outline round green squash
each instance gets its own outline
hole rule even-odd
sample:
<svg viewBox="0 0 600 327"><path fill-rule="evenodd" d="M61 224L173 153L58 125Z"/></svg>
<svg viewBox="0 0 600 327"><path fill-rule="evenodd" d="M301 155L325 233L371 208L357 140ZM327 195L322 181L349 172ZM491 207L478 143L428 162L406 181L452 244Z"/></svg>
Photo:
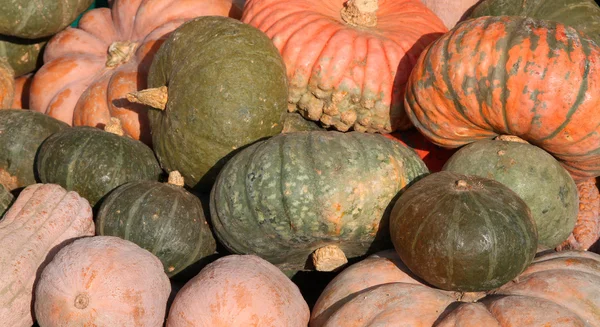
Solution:
<svg viewBox="0 0 600 327"><path fill-rule="evenodd" d="M14 197L10 191L2 184L0 184L0 219L1 219L4 213L5 213L12 203L14 199Z"/></svg>
<svg viewBox="0 0 600 327"><path fill-rule="evenodd" d="M67 124L51 117L37 112L19 109L2 109L0 112L0 184L3 184L8 190L12 190L28 186L36 183L35 168L34 162L38 149L44 140L56 132L69 128Z"/></svg>
<svg viewBox="0 0 600 327"><path fill-rule="evenodd" d="M389 206L401 190L418 178L428 174L427 167L414 151L381 135L356 132L344 133L332 131L307 131L281 134L264 141L258 142L236 154L223 168L211 193L210 205L211 219L216 236L226 248L237 254L255 254L278 266L285 271L312 270L331 271L344 264L348 258L356 258L380 249L391 247L388 229Z"/></svg>
<svg viewBox="0 0 600 327"><path fill-rule="evenodd" d="M568 238L574 227L577 220L579 204L577 186L570 175L555 158L543 150L530 144L498 140L482 140L470 144L458 150L446 163L442 170L468 175L475 175L496 180L508 187L520 196L530 208L537 227L539 245L550 248L554 248Z"/></svg>
<svg viewBox="0 0 600 327"><path fill-rule="evenodd" d="M278 134L283 130L280 118L287 108L287 81L284 64L279 53L268 37L258 29L231 18L216 16L204 16L185 23L172 33L155 55L149 74L148 83L152 90L161 90L168 99L163 110L150 110L149 117L153 147L163 168L168 171L177 170L183 175L188 186L203 191L210 191L218 172L235 151L258 140Z"/></svg>
<svg viewBox="0 0 600 327"><path fill-rule="evenodd" d="M183 181L173 180L173 172L168 183L163 183L156 181L136 181L121 185L107 195L100 205L96 219L96 235L116 236L133 242L152 253L160 259L164 266L166 274L171 277L199 260L215 253L216 243L205 218L203 208L199 198L185 190L183 186Z"/></svg>
<svg viewBox="0 0 600 327"><path fill-rule="evenodd" d="M144 180L158 181L162 171L151 149L142 142L93 127L80 126L66 129L51 136L41 145L37 158L37 169L39 177L43 183L51 183L58 184L68 190L75 191L88 200L92 206L113 189L128 182Z"/></svg>
<svg viewBox="0 0 600 327"><path fill-rule="evenodd" d="M62 30L69 25L83 12L92 4L93 0L29 0L25 1L21 0L2 0L0 3L0 34L30 39L50 36Z"/></svg>
<svg viewBox="0 0 600 327"><path fill-rule="evenodd" d="M43 50L49 38L45 38L32 40L0 35L0 58L5 58L11 67L13 68L15 77L17 77L34 71L43 64Z"/></svg>
<svg viewBox="0 0 600 327"><path fill-rule="evenodd" d="M499 287L519 275L533 260L537 247L537 234L535 222L527 205L518 195L502 184L494 180L475 176L469 176L441 170L418 181L402 194L393 206L390 218L390 231L393 244L401 259L413 273L432 285L445 290L467 292L490 290Z"/></svg>

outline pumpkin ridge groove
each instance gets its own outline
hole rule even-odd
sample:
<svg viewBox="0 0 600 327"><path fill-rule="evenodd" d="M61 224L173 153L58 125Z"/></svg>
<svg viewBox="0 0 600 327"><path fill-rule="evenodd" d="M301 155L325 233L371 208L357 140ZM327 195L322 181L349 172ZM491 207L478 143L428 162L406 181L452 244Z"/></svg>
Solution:
<svg viewBox="0 0 600 327"><path fill-rule="evenodd" d="M71 158L69 158L69 163L67 166L67 170L66 168L67 173L65 177L65 183L66 189L73 189L72 180L73 175L68 172L70 171L74 171L73 167L75 166L78 161L75 157L82 158L90 158L84 153L79 153L80 151L84 152L87 148L88 142L89 144L91 140L88 136L88 138L84 139L82 143L81 143L76 151L73 151L73 154Z"/></svg>
<svg viewBox="0 0 600 327"><path fill-rule="evenodd" d="M507 87L502 87L503 85L507 85L508 78L508 73L506 67L509 57L509 52L514 46L512 41L516 41L516 33L514 28L509 28L508 34L504 28L505 37L499 39L499 41L496 45L496 51L500 48L500 56L496 64L493 69L493 78L490 84L490 89L494 88L493 80L497 80L500 88L500 97L502 117L503 118L504 128L507 134L512 134L506 108L506 102L509 92ZM524 19L519 22L519 29L528 22ZM500 47L498 45L500 43ZM492 96L493 98L493 91Z"/></svg>
<svg viewBox="0 0 600 327"><path fill-rule="evenodd" d="M44 203L44 205L35 205L35 211L28 213L34 216L39 216L41 211L47 210L50 205L51 198L40 198L39 196L35 198L31 197L24 205L22 209L13 217L16 217L22 214L23 210L28 207L32 205L31 202L37 200ZM8 226L13 225L12 231L15 231L21 229L27 221L23 220L19 220L13 219ZM46 185L43 184L39 187L41 188ZM4 233L7 229L3 229ZM48 186L43 188L49 188ZM58 201L62 201L62 199ZM2 220L4 221L4 217Z"/></svg>
<svg viewBox="0 0 600 327"><path fill-rule="evenodd" d="M306 43L303 39L301 35L305 36L309 35L304 29L305 26L314 24L318 23L321 19L317 17L303 25L298 26L298 28L293 32L288 35L290 36L286 38L286 45L292 41L292 45L296 40L293 38L300 38L302 41L301 45L306 46L307 41L308 43L311 40L306 40ZM302 55L303 54L299 53L295 56L293 64L289 67L296 67L298 61L301 59ZM329 43L333 37L338 31L334 32L326 43ZM307 86L309 82L308 78L306 81ZM281 51L286 50L282 46ZM312 65L310 70L312 73ZM293 76L290 81L294 79ZM304 87L305 85L301 85Z"/></svg>
<svg viewBox="0 0 600 327"><path fill-rule="evenodd" d="M24 27L26 26L35 10L34 11L34 6L37 5L43 6L43 5L40 0L40 3L36 3L36 1L34 0L29 0L28 3L27 9L23 11L21 11L21 14L22 14L24 11L25 15L21 15L21 23L14 27L14 31L17 32L21 32ZM62 3L59 1L57 1L58 4Z"/></svg>
<svg viewBox="0 0 600 327"><path fill-rule="evenodd" d="M491 126L491 123L487 116L483 110L483 104L485 100L485 96L481 96L486 93L480 91L480 85L479 80L477 84L476 96L478 104L479 110L479 115L483 120L487 126ZM493 21L491 20L486 20L483 24L482 28L483 33L481 35L478 39L473 51L474 54L480 51L481 44L489 28ZM477 81L477 67L475 70L475 75L474 77Z"/></svg>
<svg viewBox="0 0 600 327"><path fill-rule="evenodd" d="M491 226L491 221L488 212L485 205L481 203L477 197L473 194L466 193L472 199L466 203L473 203L478 206L480 210L481 216L484 220L486 226ZM488 267L487 280L491 280L495 273L498 263L497 251L488 251ZM498 243L498 238L496 232L491 228L487 228L488 234L493 238L493 243ZM497 212L502 215L504 213Z"/></svg>
<svg viewBox="0 0 600 327"><path fill-rule="evenodd" d="M418 238L421 233L427 224L430 220L435 218L434 216L438 210L439 206L444 202L440 201L449 196L447 194L443 194L435 207L430 210L429 214L421 220L421 224L415 233L411 242L411 254L413 257L417 255L415 251L416 246L419 240ZM417 200L416 196L415 198L405 204L406 207L411 206L412 202ZM403 226L406 222L402 223Z"/></svg>
<svg viewBox="0 0 600 327"><path fill-rule="evenodd" d="M143 193L143 194L135 199L131 205L128 211L128 215L126 215L130 217L132 216L138 211L140 206L141 206L143 201L147 196L148 194L152 192L152 188ZM130 222L126 220L126 225L124 231L123 238L127 240L131 239L130 238L131 228L132 227Z"/></svg>
<svg viewBox="0 0 600 327"><path fill-rule="evenodd" d="M454 103L455 107L462 117L466 123L468 122L468 118L465 112L465 108L461 102L457 100L458 95L450 79L448 66L451 60L449 48L450 46L450 40L455 40L455 36L459 38L456 34L456 30L452 30L449 34L448 40L443 44L442 50L443 62L444 67L442 70L442 74L443 80L446 85L452 99L451 101Z"/></svg>

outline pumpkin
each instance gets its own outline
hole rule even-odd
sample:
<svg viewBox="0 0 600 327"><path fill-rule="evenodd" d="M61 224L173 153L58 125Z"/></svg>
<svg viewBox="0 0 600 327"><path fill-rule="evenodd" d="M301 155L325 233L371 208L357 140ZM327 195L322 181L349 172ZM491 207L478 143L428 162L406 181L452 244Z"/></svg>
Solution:
<svg viewBox="0 0 600 327"><path fill-rule="evenodd" d="M34 286L43 268L60 248L73 239L84 236L90 236L94 234L94 224L92 218L92 211L87 201L74 192L69 192L57 185L47 184L35 184L27 187L21 192L16 200L0 221L0 265L5 270L0 276L0 320L4 326L19 327L29 327L33 324L32 301Z"/></svg>
<svg viewBox="0 0 600 327"><path fill-rule="evenodd" d="M500 286L519 275L531 262L535 255L538 243L536 225L528 206L518 195L506 186L497 181L473 175L458 174L448 171L442 171L430 175L418 181L404 192L394 204L390 217L390 235L395 248L403 262L418 276L435 287L447 290L468 292L489 290Z"/></svg>
<svg viewBox="0 0 600 327"><path fill-rule="evenodd" d="M2 35L0 35L0 57L4 57L8 62L14 71L14 76L20 76L32 72L42 65L42 55L49 38L44 38L32 40L18 38Z"/></svg>
<svg viewBox="0 0 600 327"><path fill-rule="evenodd" d="M41 326L47 327L70 326L130 326L159 327L163 326L166 308L171 289L168 277L164 274L161 262L152 254L129 241L110 236L96 236L79 239L61 249L42 272L35 290L35 314Z"/></svg>
<svg viewBox="0 0 600 327"><path fill-rule="evenodd" d="M170 173L168 183L162 183L155 181L134 181L120 186L111 192L101 203L96 218L96 225L97 235L117 236L135 243L158 257L164 265L165 271L169 277L173 276L195 262L214 253L216 249L216 244L206 220L200 199L183 188L183 180L177 171Z"/></svg>
<svg viewBox="0 0 600 327"><path fill-rule="evenodd" d="M14 197L10 191L2 184L0 184L0 217L1 219L3 215L10 206L14 199Z"/></svg>
<svg viewBox="0 0 600 327"><path fill-rule="evenodd" d="M386 251L370 257L346 269L327 286L312 311L310 327L330 327L339 326L356 327L379 326L494 327L553 326L600 326L600 256L589 252L568 251L541 255L516 279L488 293L464 293L444 291L430 287L413 275L393 251Z"/></svg>
<svg viewBox="0 0 600 327"><path fill-rule="evenodd" d="M4 110L0 110L0 184L2 184L9 190L13 190L36 183L34 160L39 147L46 138L55 133L68 127L69 126L51 117L38 113L27 110L8 109Z"/></svg>
<svg viewBox="0 0 600 327"><path fill-rule="evenodd" d="M22 109L29 109L29 96L31 83L33 79L33 73L29 74L26 74L16 78L14 82L15 84L15 89L12 103L11 108Z"/></svg>
<svg viewBox="0 0 600 327"><path fill-rule="evenodd" d="M285 111L287 92L285 67L279 54L273 44L261 31L232 18L217 16L206 16L194 19L174 31L155 55L148 77L149 89L130 95L128 99L146 104L155 109L148 109L154 150L163 168L168 171L178 170L185 179L186 185L209 193L219 171L234 151L258 140L281 133L281 116Z"/></svg>
<svg viewBox="0 0 600 327"><path fill-rule="evenodd" d="M432 143L414 128L413 128L408 130L395 132L388 134L384 134L385 137L398 142L414 150L427 166L430 172L437 172L441 170L443 166L456 150L454 149L446 149L438 146Z"/></svg>
<svg viewBox="0 0 600 327"><path fill-rule="evenodd" d="M233 8L230 0L181 0L177 1L163 0L114 0L109 8L98 8L86 12L81 19L78 28L69 27L55 36L48 44L44 53L44 65L36 74L31 86L31 96L30 105L33 110L46 113L69 124L102 128L113 116L120 119L127 135L150 144L151 140L146 111L142 106L129 103L125 98L127 93L146 88L147 71L154 55L168 34L184 22L201 15L238 15L237 8Z"/></svg>
<svg viewBox="0 0 600 327"><path fill-rule="evenodd" d="M445 26L449 29L453 28L457 23L469 15L477 3L482 2L479 0L422 0L420 1L427 6L431 10L444 22Z"/></svg>
<svg viewBox="0 0 600 327"><path fill-rule="evenodd" d="M426 166L414 152L397 142L392 141L380 135L366 134L358 132L312 131L282 134L254 144L241 151L232 158L221 172L211 193L210 205L211 219L216 236L224 246L234 253L258 255L287 272L306 270L332 271L344 265L348 259L359 257L379 249L391 247L388 230L389 206L397 194L417 179L428 173Z"/></svg>
<svg viewBox="0 0 600 327"><path fill-rule="evenodd" d="M219 259L207 266L184 286L175 297L168 316L166 326L171 327L204 326L219 327L242 326L254 327L271 326L302 327L307 326L310 315L309 309L297 286L272 264L254 255L230 255Z"/></svg>
<svg viewBox="0 0 600 327"><path fill-rule="evenodd" d="M499 139L500 140L483 140L474 142L459 149L446 163L443 170L466 175L476 175L481 177L493 179L507 186L521 197L530 209L536 224L538 235L538 245L553 248L565 241L575 226L577 219L579 206L577 188L575 183L569 174L550 154L535 146L524 143Z"/></svg>
<svg viewBox="0 0 600 327"><path fill-rule="evenodd" d="M11 108L13 101L15 86L14 76L14 72L12 68L4 58L0 58L0 109Z"/></svg>
<svg viewBox="0 0 600 327"><path fill-rule="evenodd" d="M600 104L600 83L594 82L600 78L600 48L594 42L582 37L577 30L557 23L526 18L501 16L497 17L482 17L464 22L432 44L419 59L407 85L406 108L411 120L421 133L438 145L451 148L504 134L517 136L555 156L571 174L576 181L600 175L600 114L597 109Z"/></svg>
<svg viewBox="0 0 600 327"><path fill-rule="evenodd" d="M144 180L157 181L162 171L151 149L140 141L119 135L119 131L114 133L87 126L82 126L65 129L50 136L40 147L36 159L36 167L40 180L45 183L56 183L70 190L74 190L87 199L93 206L109 192L119 186L128 182ZM107 127L119 126L108 123Z"/></svg>
<svg viewBox="0 0 600 327"><path fill-rule="evenodd" d="M577 188L579 197L579 212L575 226L572 232L567 239L556 248L560 251L565 250L587 250L593 246L598 240L600 236L600 197L599 190L593 178L577 184Z"/></svg>
<svg viewBox="0 0 600 327"><path fill-rule="evenodd" d="M289 83L288 111L298 111L306 118L317 121L341 131L351 130L386 133L410 127L410 123L404 111L403 104L405 85L410 73L420 54L426 46L447 31L441 20L419 1L407 0L384 1L370 0L338 0L325 2L318 0L248 0L245 4L242 21L257 27L269 36L282 55L287 68Z"/></svg>

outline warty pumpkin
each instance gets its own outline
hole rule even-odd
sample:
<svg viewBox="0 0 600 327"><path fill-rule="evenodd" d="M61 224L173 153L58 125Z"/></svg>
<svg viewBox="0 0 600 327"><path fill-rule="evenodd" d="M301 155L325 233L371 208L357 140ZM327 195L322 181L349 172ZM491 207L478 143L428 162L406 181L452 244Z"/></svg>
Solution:
<svg viewBox="0 0 600 327"><path fill-rule="evenodd" d="M588 250L600 239L600 194L594 178L593 178L577 184L579 200L579 212L575 226L572 232L567 239L556 248L560 251L569 250Z"/></svg>
<svg viewBox="0 0 600 327"><path fill-rule="evenodd" d="M324 2L319 0L248 0L245 4L242 21L257 27L268 35L279 50L286 64L289 83L288 111L300 111L303 116L342 131L351 130L388 133L398 129L411 127L403 108L403 100L405 85L411 70L421 52L427 45L447 31L441 20L419 1L407 0L337 0Z"/></svg>
<svg viewBox="0 0 600 327"><path fill-rule="evenodd" d="M91 207L87 201L75 192L68 192L58 185L50 184L35 184L27 187L21 192L16 200L0 221L0 266L4 270L0 277L0 320L2 326L19 327L30 327L34 320L32 311L32 298L34 290L34 283L38 281L38 277L44 267L65 244L78 237L94 235L94 226Z"/></svg>
<svg viewBox="0 0 600 327"><path fill-rule="evenodd" d="M600 104L600 61L596 60L600 55L600 47L572 28L558 23L511 16L477 18L462 23L432 44L419 59L407 84L406 109L411 121L429 139L441 146L455 148L482 139L489 139L502 134L517 136L547 151L559 160L577 182L600 175L600 113L597 109Z"/></svg>

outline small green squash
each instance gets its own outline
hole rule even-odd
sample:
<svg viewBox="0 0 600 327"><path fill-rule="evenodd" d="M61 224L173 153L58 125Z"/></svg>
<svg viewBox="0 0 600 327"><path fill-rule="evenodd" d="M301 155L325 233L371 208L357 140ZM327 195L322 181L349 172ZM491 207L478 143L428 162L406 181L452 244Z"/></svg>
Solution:
<svg viewBox="0 0 600 327"><path fill-rule="evenodd" d="M0 219L1 219L4 213L5 213L12 203L14 199L14 197L10 191L2 184L0 184Z"/></svg>
<svg viewBox="0 0 600 327"><path fill-rule="evenodd" d="M13 37L4 35L0 35L0 58L5 58L9 65L13 68L15 77L17 77L34 71L43 64L43 49L50 38L44 38L32 40Z"/></svg>
<svg viewBox="0 0 600 327"><path fill-rule="evenodd" d="M68 125L49 116L40 113L27 110L15 109L2 109L0 112L0 184L3 184L9 191L36 183L34 162L37 150L44 140L54 133L69 127Z"/></svg>
<svg viewBox="0 0 600 327"><path fill-rule="evenodd" d="M183 180L177 171L170 172L168 184L155 181L135 181L119 186L108 195L101 203L96 219L96 227L97 235L116 236L133 242L157 256L163 264L167 275L171 277L199 260L215 253L216 243L205 218L203 208L199 198L185 190L183 186Z"/></svg>
<svg viewBox="0 0 600 327"><path fill-rule="evenodd" d="M143 180L157 181L162 172L152 150L142 142L122 136L122 130L116 129L118 118L113 118L104 130L115 130L115 132L109 132L93 127L82 126L66 129L51 136L41 145L37 158L37 169L39 177L43 183L52 183L62 185L65 189L75 191L88 200L92 206L113 189L128 182Z"/></svg>
<svg viewBox="0 0 600 327"><path fill-rule="evenodd" d="M554 157L540 148L526 143L498 140L482 140L467 145L456 152L446 163L443 170L466 175L475 175L496 180L508 187L520 196L530 208L537 227L539 244L548 248L554 248L568 238L576 223L579 205L577 187L571 176Z"/></svg>
<svg viewBox="0 0 600 327"><path fill-rule="evenodd" d="M467 292L491 290L504 284L517 276L528 266L535 256L537 248L537 234L535 222L527 205L516 193L497 181L477 176L469 176L441 170L418 181L402 194L393 207L390 219L390 231L393 244L401 259L413 273L434 286L445 290Z"/></svg>
<svg viewBox="0 0 600 327"><path fill-rule="evenodd" d="M346 263L347 258L354 258L391 246L388 229L389 206L400 191L416 179L428 173L427 167L414 151L381 135L356 132L345 133L330 131L306 131L281 134L264 141L258 142L236 154L223 168L211 193L210 205L211 219L216 236L230 251L240 254L255 254L289 272L313 268L320 271L331 271Z"/></svg>

